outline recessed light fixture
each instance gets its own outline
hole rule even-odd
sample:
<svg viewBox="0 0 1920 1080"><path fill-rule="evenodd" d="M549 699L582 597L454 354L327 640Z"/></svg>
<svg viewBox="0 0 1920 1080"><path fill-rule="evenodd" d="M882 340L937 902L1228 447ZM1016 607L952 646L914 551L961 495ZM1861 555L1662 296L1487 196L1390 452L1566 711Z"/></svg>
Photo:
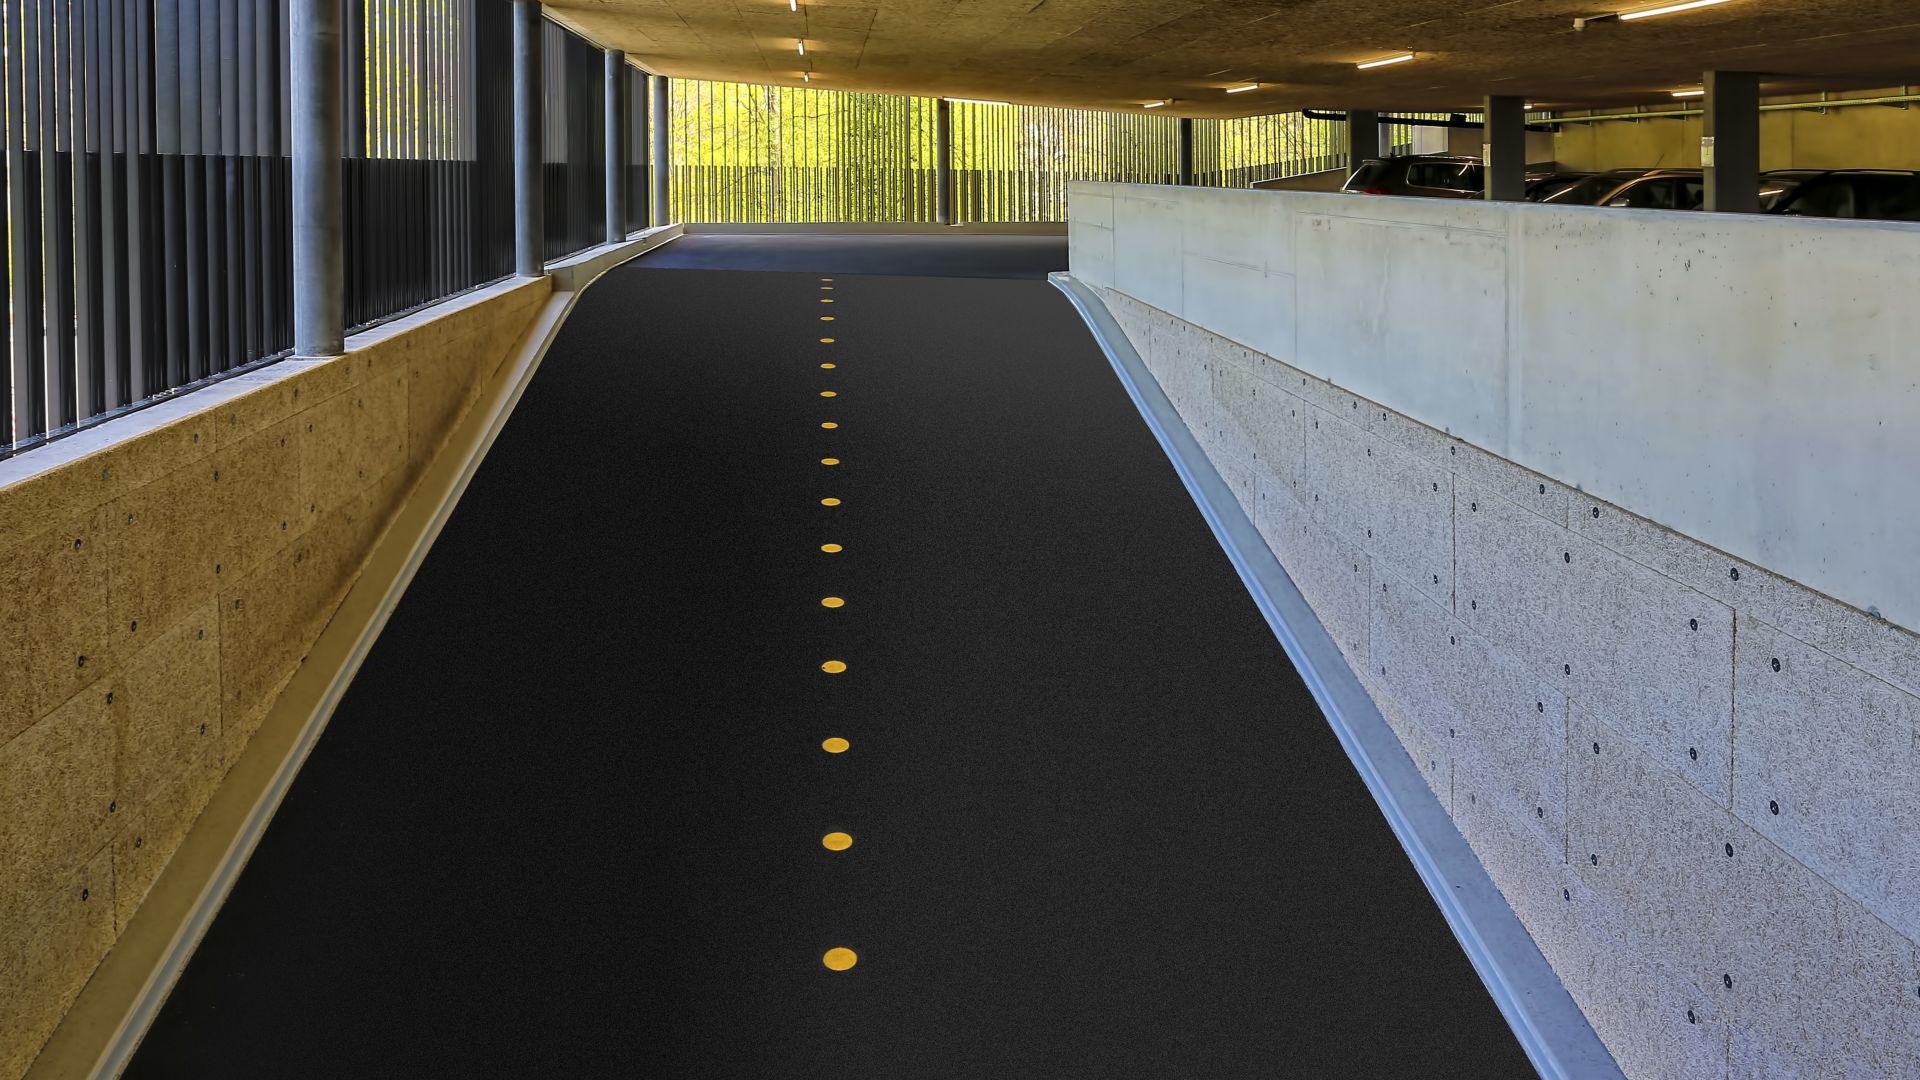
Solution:
<svg viewBox="0 0 1920 1080"><path fill-rule="evenodd" d="M1705 92L1704 88L1699 88L1695 89L1684 89L1671 91L1671 96L1675 98L1687 98L1700 97L1704 96Z"/></svg>
<svg viewBox="0 0 1920 1080"><path fill-rule="evenodd" d="M810 72L803 72L802 74L803 82L810 83L811 79Z"/></svg>
<svg viewBox="0 0 1920 1080"><path fill-rule="evenodd" d="M804 39L797 39L797 47L798 55L802 56L806 56L806 51Z"/></svg>
<svg viewBox="0 0 1920 1080"><path fill-rule="evenodd" d="M1247 92L1259 89L1260 83L1254 82L1238 86L1225 88L1225 92L1229 94L1234 94Z"/></svg>
<svg viewBox="0 0 1920 1080"><path fill-rule="evenodd" d="M1410 52L1356 64L1357 69L1363 70L1412 61L1416 58L1415 53Z"/></svg>
<svg viewBox="0 0 1920 1080"><path fill-rule="evenodd" d="M789 7L790 11L797 12L798 10L798 0L789 0Z"/></svg>
<svg viewBox="0 0 1920 1080"><path fill-rule="evenodd" d="M954 98L947 98L946 100L953 103L965 103L981 105L998 106L1006 106L1012 104L1005 101L978 99Z"/></svg>

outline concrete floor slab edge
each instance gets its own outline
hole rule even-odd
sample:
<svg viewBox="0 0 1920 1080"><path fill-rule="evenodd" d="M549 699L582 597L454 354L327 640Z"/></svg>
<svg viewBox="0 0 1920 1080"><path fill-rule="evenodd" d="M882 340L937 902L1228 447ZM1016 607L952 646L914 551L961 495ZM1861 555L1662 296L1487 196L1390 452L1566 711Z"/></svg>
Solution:
<svg viewBox="0 0 1920 1080"><path fill-rule="evenodd" d="M1096 293L1067 272L1048 275L1080 313L1304 681L1513 1032L1536 1069L1549 1080L1619 1080L1625 1076L1406 753L1400 741L1334 643Z"/></svg>
<svg viewBox="0 0 1920 1080"><path fill-rule="evenodd" d="M1008 235L1067 236L1068 225L1064 222L970 222L951 224L912 222L838 222L792 223L688 223L681 227L689 234L698 235L950 235Z"/></svg>
<svg viewBox="0 0 1920 1080"><path fill-rule="evenodd" d="M463 422L377 542L365 568L225 783L236 784L223 815L211 801L148 898L107 956L27 1074L26 1080L69 1080L120 1076L228 896L315 743L539 366L581 293L605 272L683 235L679 225L641 231L624 243L597 246L548 264L556 288L517 352ZM175 903L151 904L170 893Z"/></svg>

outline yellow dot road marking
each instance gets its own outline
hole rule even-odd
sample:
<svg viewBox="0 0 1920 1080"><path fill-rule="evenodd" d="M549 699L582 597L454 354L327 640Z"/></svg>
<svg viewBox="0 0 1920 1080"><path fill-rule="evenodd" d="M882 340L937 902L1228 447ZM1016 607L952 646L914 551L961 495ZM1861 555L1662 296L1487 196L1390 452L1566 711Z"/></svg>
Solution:
<svg viewBox="0 0 1920 1080"><path fill-rule="evenodd" d="M827 398L837 397L837 392L831 391L822 391L819 396Z"/></svg>
<svg viewBox="0 0 1920 1080"><path fill-rule="evenodd" d="M842 832L830 832L821 839L822 846L831 851L844 851L852 846L853 839L849 834Z"/></svg>
<svg viewBox="0 0 1920 1080"><path fill-rule="evenodd" d="M830 304L836 301L831 298L821 298L818 302L825 304Z"/></svg>
<svg viewBox="0 0 1920 1080"><path fill-rule="evenodd" d="M829 337L823 337L818 340L822 343L833 343L836 339Z"/></svg>
<svg viewBox="0 0 1920 1080"><path fill-rule="evenodd" d="M832 596L822 598L821 602L822 606L832 609L836 609L844 606L845 602L843 598Z"/></svg>
<svg viewBox="0 0 1920 1080"><path fill-rule="evenodd" d="M821 427L828 430L837 429L839 425L834 422L822 422Z"/></svg>
<svg viewBox="0 0 1920 1080"><path fill-rule="evenodd" d="M830 507L841 505L841 499L829 497L821 500L821 505Z"/></svg>
<svg viewBox="0 0 1920 1080"><path fill-rule="evenodd" d="M832 971L845 971L851 969L857 962L857 955L851 950L840 946L827 951L822 958L823 964Z"/></svg>
<svg viewBox="0 0 1920 1080"><path fill-rule="evenodd" d="M838 737L830 737L822 742L821 746L824 751L831 754L838 754L846 752L850 747L848 740Z"/></svg>
<svg viewBox="0 0 1920 1080"><path fill-rule="evenodd" d="M825 553L838 553L843 550L842 546L838 544L830 543L821 546L820 550Z"/></svg>
<svg viewBox="0 0 1920 1080"><path fill-rule="evenodd" d="M824 291L832 291L832 286L827 285L823 285L819 288ZM829 278L824 280L830 280Z"/></svg>
<svg viewBox="0 0 1920 1080"><path fill-rule="evenodd" d="M840 459L834 458L824 458L820 462L822 465L831 466L840 464Z"/></svg>
<svg viewBox="0 0 1920 1080"><path fill-rule="evenodd" d="M836 368L836 364L830 363L823 363L819 365L821 369L832 369Z"/></svg>
<svg viewBox="0 0 1920 1080"><path fill-rule="evenodd" d="M821 316L818 321L835 321L835 317L831 316Z"/></svg>
<svg viewBox="0 0 1920 1080"><path fill-rule="evenodd" d="M821 670L829 674L837 674L845 672L848 666L845 662L837 660L830 660L825 662L821 666Z"/></svg>

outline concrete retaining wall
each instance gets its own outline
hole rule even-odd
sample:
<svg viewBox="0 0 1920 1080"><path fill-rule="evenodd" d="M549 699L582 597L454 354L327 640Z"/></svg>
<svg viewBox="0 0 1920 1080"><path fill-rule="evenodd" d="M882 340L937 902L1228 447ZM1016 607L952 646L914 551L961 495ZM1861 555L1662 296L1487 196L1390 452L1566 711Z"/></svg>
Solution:
<svg viewBox="0 0 1920 1080"><path fill-rule="evenodd" d="M1905 557L1912 541L1862 531L1849 494L1886 482L1892 499L1919 483L1902 434L1879 427L1910 407L1918 369L1881 335L1916 315L1892 295L1896 270L1920 254L1920 230L1754 233L1755 224L1531 208L1410 204L1399 199L1075 186L1072 272L1094 285L1398 732L1406 748L1626 1072L1633 1077L1920 1077L1920 638L1791 579L1803 567L1880 592L1879 568ZM1747 490L1772 448L1792 449L1841 494ZM1770 545L1791 566L1767 566L1671 528L1677 518ZM1750 286L1792 315L1712 300L1711 292ZM1813 327L1769 341L1764 332L1798 316L1825 329L1818 348ZM1589 282L1583 308L1563 305L1567 274ZM1850 261L1823 246L1854 244L1850 268L1821 287L1821 271ZM1756 499L1809 521L1735 512ZM1785 296L1789 278L1823 298ZM1438 324L1454 331L1442 341L1416 332Z"/></svg>
<svg viewBox="0 0 1920 1080"><path fill-rule="evenodd" d="M544 278L499 284L354 337L342 358L282 361L0 463L0 792L0 1079L20 1076L131 916L351 585L375 539L478 392L538 316L552 285Z"/></svg>

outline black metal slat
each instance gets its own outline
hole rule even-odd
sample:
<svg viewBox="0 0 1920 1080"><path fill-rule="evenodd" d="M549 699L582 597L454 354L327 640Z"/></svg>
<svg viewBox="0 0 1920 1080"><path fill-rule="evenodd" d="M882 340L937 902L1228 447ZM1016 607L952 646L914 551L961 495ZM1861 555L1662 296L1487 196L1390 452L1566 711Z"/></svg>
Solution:
<svg viewBox="0 0 1920 1080"><path fill-rule="evenodd" d="M43 19L41 42L42 149L41 178L46 220L43 232L46 330L44 373L43 430L53 431L72 422L75 384L71 160L69 123L71 98L66 79L69 24L64 0L40 0Z"/></svg>

